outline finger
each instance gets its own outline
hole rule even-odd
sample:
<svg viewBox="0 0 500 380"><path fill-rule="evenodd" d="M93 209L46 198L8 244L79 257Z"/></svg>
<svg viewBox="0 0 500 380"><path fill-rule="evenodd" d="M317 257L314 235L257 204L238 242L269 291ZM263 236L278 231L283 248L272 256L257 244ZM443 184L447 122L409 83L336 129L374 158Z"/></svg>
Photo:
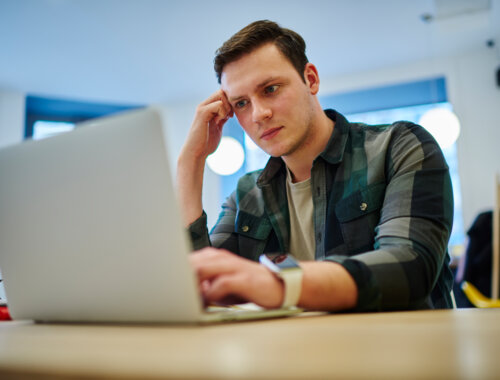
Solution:
<svg viewBox="0 0 500 380"><path fill-rule="evenodd" d="M212 122L220 127L222 127L225 123L231 116L230 113L231 111L226 110L222 101L223 100L218 100L206 105L201 108L201 112L207 112L211 114L211 117L206 117L207 121Z"/></svg>
<svg viewBox="0 0 500 380"><path fill-rule="evenodd" d="M220 299L216 301L210 301L212 305L226 306L240 304L249 302L248 301L248 300L234 295L230 295L228 296Z"/></svg>
<svg viewBox="0 0 500 380"><path fill-rule="evenodd" d="M218 90L212 94L206 99L202 102L201 101L200 105L206 105L218 100L223 100L221 99L222 95L222 90Z"/></svg>
<svg viewBox="0 0 500 380"><path fill-rule="evenodd" d="M232 253L223 250L212 248L208 248L194 253L189 256L190 262L197 275L200 282L211 279L219 275L221 275L235 272L240 265L238 265L238 261L245 260L236 256Z"/></svg>
<svg viewBox="0 0 500 380"><path fill-rule="evenodd" d="M222 96L221 99L224 104L224 107L228 118L233 116L234 114L232 107L227 97L226 93L221 90L220 91L222 92Z"/></svg>
<svg viewBox="0 0 500 380"><path fill-rule="evenodd" d="M210 302L220 302L231 298L242 299L249 302L249 296L247 289L245 277L240 274L231 274L220 276L211 281L209 285L203 289L203 296Z"/></svg>
<svg viewBox="0 0 500 380"><path fill-rule="evenodd" d="M216 125L220 124L221 120L225 122L226 114L223 108L223 104L221 100L217 100L212 103L198 107L198 113L201 117L203 124L208 123L213 123Z"/></svg>
<svg viewBox="0 0 500 380"><path fill-rule="evenodd" d="M224 111L224 117L228 116L229 117L233 116L232 115L232 108L227 98L225 93L220 89L213 94L200 104L202 106L208 105L215 102L221 101L222 103L222 107Z"/></svg>
<svg viewBox="0 0 500 380"><path fill-rule="evenodd" d="M208 280L204 280L199 283L199 289L201 294L203 294L207 291L208 291L210 287L210 282Z"/></svg>
<svg viewBox="0 0 500 380"><path fill-rule="evenodd" d="M235 273L235 266L228 260L214 260L209 262L199 262L194 264L193 266L198 277L199 281L211 280L219 276Z"/></svg>

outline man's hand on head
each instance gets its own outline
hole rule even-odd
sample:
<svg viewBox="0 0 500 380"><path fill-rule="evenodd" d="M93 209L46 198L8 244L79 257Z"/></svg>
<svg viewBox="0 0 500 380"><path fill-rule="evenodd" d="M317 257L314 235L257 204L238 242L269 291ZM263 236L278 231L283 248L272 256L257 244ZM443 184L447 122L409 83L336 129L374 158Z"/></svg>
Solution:
<svg viewBox="0 0 500 380"><path fill-rule="evenodd" d="M205 159L210 154L214 152L218 145L222 136L222 130L224 125L229 118L233 116L233 110L225 94L222 90L218 90L204 101L198 105L192 125L182 151L190 157Z"/></svg>
<svg viewBox="0 0 500 380"><path fill-rule="evenodd" d="M209 247L196 252L190 255L190 261L198 278L200 290L204 299L207 303L224 302L229 299L255 303L266 308L279 308L284 298L284 286L282 282L261 264L242 258L226 250Z"/></svg>
<svg viewBox="0 0 500 380"><path fill-rule="evenodd" d="M182 216L187 227L202 215L203 208L202 201L202 192L205 163L207 156L215 151L222 137L222 129L227 120L233 116L233 112L224 92L221 89L213 94L203 102L198 105L194 119L186 140L180 153L177 164L177 189Z"/></svg>

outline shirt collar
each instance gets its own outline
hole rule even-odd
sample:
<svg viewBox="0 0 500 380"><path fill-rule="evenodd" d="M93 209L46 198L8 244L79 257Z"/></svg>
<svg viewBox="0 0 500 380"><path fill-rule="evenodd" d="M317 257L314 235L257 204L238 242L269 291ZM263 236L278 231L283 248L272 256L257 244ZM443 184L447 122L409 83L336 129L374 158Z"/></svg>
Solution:
<svg viewBox="0 0 500 380"><path fill-rule="evenodd" d="M335 122L335 126L328 142L324 150L319 156L332 165L342 161L348 136L349 128L349 123L343 115L332 109L328 109L324 111L331 120ZM286 166L281 157L271 157L257 180L257 186L261 187L266 185L278 175L286 175Z"/></svg>
<svg viewBox="0 0 500 380"><path fill-rule="evenodd" d="M335 127L325 148L319 156L329 163L334 164L338 163L342 161L348 137L349 129L350 128L349 123L345 117L341 114L334 110L328 109L324 111L328 117L335 122Z"/></svg>

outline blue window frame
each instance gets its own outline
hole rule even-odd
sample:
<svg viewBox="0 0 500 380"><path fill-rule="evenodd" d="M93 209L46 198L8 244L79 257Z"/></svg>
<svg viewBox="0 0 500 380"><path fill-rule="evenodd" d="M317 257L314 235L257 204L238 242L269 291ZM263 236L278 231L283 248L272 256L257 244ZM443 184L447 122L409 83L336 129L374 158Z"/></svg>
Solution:
<svg viewBox="0 0 500 380"><path fill-rule="evenodd" d="M27 139L37 137L36 132L37 122L49 122L53 124L44 124L49 130L51 125L55 127L53 133L47 130L47 134L53 134L57 133L59 129L63 130L67 130L70 125L87 120L112 114L118 112L143 107L139 105L123 105L96 103L76 101L63 99L49 98L30 95L26 97L26 107L25 130L24 137Z"/></svg>
<svg viewBox="0 0 500 380"><path fill-rule="evenodd" d="M318 97L323 108L333 108L345 115L400 108L412 106L446 102L447 100L445 78L441 77L393 85L366 89L338 94L327 95Z"/></svg>

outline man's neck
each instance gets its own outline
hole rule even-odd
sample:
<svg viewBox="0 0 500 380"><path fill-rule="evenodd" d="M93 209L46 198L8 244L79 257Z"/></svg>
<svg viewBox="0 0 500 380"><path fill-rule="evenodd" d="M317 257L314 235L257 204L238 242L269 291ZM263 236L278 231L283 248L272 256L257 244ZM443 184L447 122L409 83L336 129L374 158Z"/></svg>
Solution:
<svg viewBox="0 0 500 380"><path fill-rule="evenodd" d="M313 161L325 148L328 142L334 128L334 123L321 109L321 113L318 116L318 120L312 122L316 123L312 129L312 134L302 147L289 156L283 156L282 158L290 171L292 175L292 180L294 183L301 182L310 178Z"/></svg>

